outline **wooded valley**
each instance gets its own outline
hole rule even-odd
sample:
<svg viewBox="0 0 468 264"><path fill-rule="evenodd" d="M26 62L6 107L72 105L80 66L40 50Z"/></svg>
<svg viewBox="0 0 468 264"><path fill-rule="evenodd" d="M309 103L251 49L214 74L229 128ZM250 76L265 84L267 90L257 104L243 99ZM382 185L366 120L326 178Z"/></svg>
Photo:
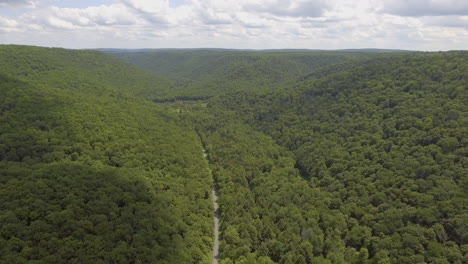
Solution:
<svg viewBox="0 0 468 264"><path fill-rule="evenodd" d="M219 264L393 263L404 264L429 263L468 264L468 52L398 52L185 50L111 51L71 50L9 45L2 45L0 53L0 263L211 263L214 244L212 186L217 190L220 216Z"/></svg>

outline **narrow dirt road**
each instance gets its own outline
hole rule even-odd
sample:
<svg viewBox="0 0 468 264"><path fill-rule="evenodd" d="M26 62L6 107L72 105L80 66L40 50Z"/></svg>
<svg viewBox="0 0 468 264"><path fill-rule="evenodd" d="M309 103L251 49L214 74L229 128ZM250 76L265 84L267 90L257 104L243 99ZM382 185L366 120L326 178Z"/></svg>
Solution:
<svg viewBox="0 0 468 264"><path fill-rule="evenodd" d="M213 259L212 263L214 264L218 264L218 260L219 242L219 212L217 200L218 199L215 188L213 186L212 190L213 206L215 212L214 213L214 235L213 254Z"/></svg>
<svg viewBox="0 0 468 264"><path fill-rule="evenodd" d="M219 209L217 201L218 199L216 190L213 181L212 188L212 197L214 213L214 235L213 252L213 256L212 263L214 264L218 264L219 243L219 218L220 216ZM207 158L206 149L203 149L203 155L206 160Z"/></svg>

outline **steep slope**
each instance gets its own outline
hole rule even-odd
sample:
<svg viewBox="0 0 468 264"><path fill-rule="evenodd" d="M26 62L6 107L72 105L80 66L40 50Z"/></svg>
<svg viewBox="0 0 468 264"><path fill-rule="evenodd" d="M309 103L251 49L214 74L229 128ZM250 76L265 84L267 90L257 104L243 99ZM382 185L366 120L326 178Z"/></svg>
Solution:
<svg viewBox="0 0 468 264"><path fill-rule="evenodd" d="M86 51L11 45L1 45L0 50L0 65L1 73L22 81L43 87L53 87L64 90L79 91L90 94L120 96L136 95L150 99L166 96L172 89L171 82L154 74L146 73L125 62L107 54L95 51Z"/></svg>
<svg viewBox="0 0 468 264"><path fill-rule="evenodd" d="M178 117L150 102L131 96L135 91L139 92L141 82L131 79L140 76L148 76L111 57L93 52L11 46L1 46L0 51L0 142L0 255L1 263L210 263L212 241L211 178L200 150L201 146L195 132L178 121ZM135 76L125 80L120 71L128 71Z"/></svg>
<svg viewBox="0 0 468 264"><path fill-rule="evenodd" d="M269 218L274 220L265 231L265 226L254 226L248 235L239 231L236 235L242 242L223 248L234 262L241 257L235 253L243 250L253 252L258 256L267 256L277 263L309 263L311 259L322 257L323 263L371 263L463 263L468 261L468 196L466 191L468 187L468 91L468 54L464 52L443 53L380 55L361 64L353 63L339 68L338 73L329 72L298 84L296 88L283 89L266 94L251 92L238 92L210 100L207 111L230 113L224 121L240 119L254 128L272 137L276 142L294 153L295 167L300 170L305 183L301 187L302 198L312 193L323 200L325 206L315 205L316 210L307 209L307 205L315 200L294 198L296 190L283 194L299 209L287 215L279 209L269 211ZM252 219L265 218L263 201L256 193L254 181L262 178L262 173L238 169L232 169L233 173L224 185L244 184L253 197L249 204ZM260 232L263 239L265 232L281 232L282 226L293 230L275 244L273 239L259 243L250 234ZM311 250L295 251L291 259L285 259L285 247L300 248L308 234L314 236L311 241L313 256L309 256ZM228 164L222 167L230 170L239 164L233 153L217 152ZM221 187L220 204L229 203L233 209L245 202L224 195ZM219 127L206 128L207 132L227 128L227 123ZM275 183L288 175L270 176ZM284 226L279 224L292 218L299 219ZM223 136L225 140L239 142L235 137ZM294 233L303 235L302 240L294 240ZM320 229L313 230L314 216ZM239 156L247 156L238 150ZM278 185L277 193L283 189ZM253 149L263 149L258 145ZM253 141L247 146L257 144Z"/></svg>

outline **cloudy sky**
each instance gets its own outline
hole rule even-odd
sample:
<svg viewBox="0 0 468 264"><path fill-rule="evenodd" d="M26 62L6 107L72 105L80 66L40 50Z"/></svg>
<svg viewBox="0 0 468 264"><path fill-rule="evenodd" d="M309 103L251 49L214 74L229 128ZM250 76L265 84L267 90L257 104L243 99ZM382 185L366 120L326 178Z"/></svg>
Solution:
<svg viewBox="0 0 468 264"><path fill-rule="evenodd" d="M468 49L468 0L0 0L0 44L21 44L73 48L189 48L204 47L264 49L277 48L339 49L346 48L384 48L422 50L437 50Z"/></svg>

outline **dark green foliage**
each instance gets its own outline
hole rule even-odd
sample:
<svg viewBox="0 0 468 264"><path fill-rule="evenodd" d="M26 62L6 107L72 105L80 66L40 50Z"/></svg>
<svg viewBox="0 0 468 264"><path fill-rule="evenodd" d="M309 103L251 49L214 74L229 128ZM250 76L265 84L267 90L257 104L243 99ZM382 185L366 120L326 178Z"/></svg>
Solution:
<svg viewBox="0 0 468 264"><path fill-rule="evenodd" d="M312 71L328 65L356 59L368 55L357 53L322 52L271 52L227 51L195 51L175 50L163 52L110 53L111 54L151 72L166 76L173 80L175 87L171 97L159 98L159 101L185 100L206 98L232 91L243 90L268 90L289 83L293 83L300 77Z"/></svg>
<svg viewBox="0 0 468 264"><path fill-rule="evenodd" d="M465 253L467 232L468 207L467 180L468 97L467 86L468 54L460 52L436 54L408 54L382 55L366 60L356 68L353 62L348 68L342 66L339 73L329 73L318 79L307 80L294 89L285 89L268 94L251 92L238 92L212 100L208 104L210 111L233 111L232 117L241 119L254 128L270 136L280 145L292 151L307 188L299 193L314 193L320 197L328 197L328 209L341 212L328 218L321 216L320 231L325 234L325 244L314 246L314 257L323 257L334 263L418 263L465 263L468 259ZM340 221L344 224L338 226L339 233L332 235L326 233ZM296 221L290 228L301 228L301 221ZM288 263L283 259L273 259L282 263ZM289 232L288 237L292 238L296 232ZM298 248L301 243L295 242L293 247ZM281 181L277 175L272 181ZM277 213L269 211L272 217ZM277 225L270 225L276 231ZM261 247L251 247L255 251ZM291 263L303 263L296 260ZM307 254L299 253L305 258Z"/></svg>
<svg viewBox="0 0 468 264"><path fill-rule="evenodd" d="M201 138L219 195L220 214L220 264L259 263L357 263L381 264L386 263L468 263L468 105L468 56L466 52L376 54L358 53L279 53L192 51L171 51L154 53L114 54L151 71L167 76L171 81L138 70L108 55L92 51L74 51L3 45L0 49L0 239L0 262L11 263L209 263L213 240L209 170L201 152Z"/></svg>
<svg viewBox="0 0 468 264"><path fill-rule="evenodd" d="M137 95L151 99L165 96L172 89L169 81L155 75L146 73L137 69L133 66L109 55L94 51L69 50L56 48L46 48L10 45L2 45L0 49L0 73L42 87L56 88L67 91L78 91L89 94L105 95L115 97L127 97L131 95Z"/></svg>
<svg viewBox="0 0 468 264"><path fill-rule="evenodd" d="M81 75L60 74L54 70L34 72L35 78L19 76L17 67L0 69L0 148L0 263L208 263L211 254L212 236L212 214L209 194L211 181L198 137L194 131L178 122L178 117L149 102L130 96L138 85L119 88L106 82L113 78L111 69L101 83L95 74L105 68L124 68L128 66L112 59L91 72L87 69L92 60L86 57L88 52L5 46L0 48L1 60L5 64L16 53L15 60L24 63L29 60L28 73L41 62L48 62L43 67L53 67L54 53L65 68L76 69ZM75 89L69 85L72 81L80 84L82 80L94 80L93 89ZM80 61L68 64L63 59L74 60L78 57ZM45 78L52 72L57 79ZM126 96L114 96L122 91Z"/></svg>
<svg viewBox="0 0 468 264"><path fill-rule="evenodd" d="M162 206L165 202L161 195L154 192L145 177L138 171L131 170L103 169L99 170L73 162L59 162L54 164L26 166L15 163L1 163L2 185L0 196L2 202L2 227L0 233L1 254L4 261L13 260L17 263L26 263L33 260L41 260L37 263L61 262L84 263L145 263L154 262L165 258L169 248L175 248L167 222L175 212L168 211ZM179 255L177 249L170 254Z"/></svg>
<svg viewBox="0 0 468 264"><path fill-rule="evenodd" d="M290 152L276 145L269 137L233 120L231 116L220 112L216 113L210 112L215 115L200 119L202 113L197 113L198 130L202 136L217 186L220 200L221 220L221 239L220 250L221 263L310 263L315 254L333 255L335 251L345 250L343 242L332 238L341 234L336 228L346 227L345 220L337 210L329 210L326 204L330 202L330 197L324 193L310 189L294 167L294 160ZM336 219L325 231L321 229L324 219Z"/></svg>

